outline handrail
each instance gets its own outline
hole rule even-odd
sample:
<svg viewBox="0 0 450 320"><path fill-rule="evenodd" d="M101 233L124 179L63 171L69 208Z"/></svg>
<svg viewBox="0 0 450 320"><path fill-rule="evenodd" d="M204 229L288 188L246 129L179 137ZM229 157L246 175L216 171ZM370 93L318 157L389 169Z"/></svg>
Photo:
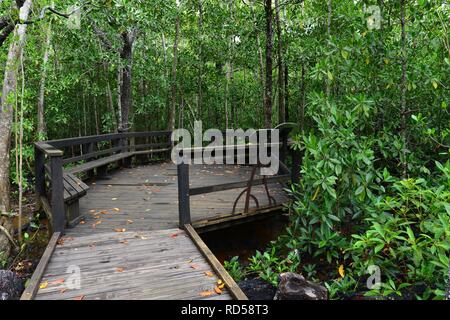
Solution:
<svg viewBox="0 0 450 320"><path fill-rule="evenodd" d="M179 224L180 228L184 228L184 226L192 223L190 211L190 197L197 195L234 189L239 188L256 186L259 185L279 182L280 183L284 183L291 181L294 183L298 182L300 177L301 153L299 150L295 150L291 148L290 150L292 155L292 171L287 167L281 159L285 159L286 156L283 150L280 158L276 157L280 165L278 174L273 176L254 179L253 177L248 181L242 181L198 187L191 187L189 181L189 164L183 162L177 165L178 185ZM268 143L264 145L280 145L288 147L292 145L292 142L285 138L284 141L280 143ZM192 153L196 151L202 151L209 147L199 147L195 148L188 148L182 149L188 153ZM248 148L250 144L238 145L222 147L231 149L242 148ZM257 144L258 148L261 144Z"/></svg>
<svg viewBox="0 0 450 320"><path fill-rule="evenodd" d="M170 136L172 131L148 131L146 132L135 132L115 133L111 134L95 135L78 137L63 139L45 141L46 143L51 145L57 148L66 147L77 145L92 143L104 141L118 140L128 138L150 137L163 136Z"/></svg>
<svg viewBox="0 0 450 320"><path fill-rule="evenodd" d="M66 224L64 197L63 166L67 164L85 160L89 161L96 158L103 159L103 156L113 155L118 153L127 152L121 160L126 167L133 156L160 151L154 147L166 151L160 147L171 146L170 139L171 131L150 131L146 132L134 132L118 133L61 139L57 140L40 141L35 143L35 185L37 197L51 220L54 231L63 233ZM75 146L79 146L80 155L73 155L68 158L63 158L65 148ZM159 138L165 136L164 143L157 139L153 140L145 139L142 143L128 142L132 139L139 138ZM46 178L48 175L51 185L51 196L47 197L46 187L47 189ZM106 172L107 165L102 164L97 168L102 172ZM108 142L105 149L105 145L95 145L104 141ZM92 169L87 171L88 177L92 173ZM46 157L49 163L46 164ZM143 151L135 151L144 149Z"/></svg>

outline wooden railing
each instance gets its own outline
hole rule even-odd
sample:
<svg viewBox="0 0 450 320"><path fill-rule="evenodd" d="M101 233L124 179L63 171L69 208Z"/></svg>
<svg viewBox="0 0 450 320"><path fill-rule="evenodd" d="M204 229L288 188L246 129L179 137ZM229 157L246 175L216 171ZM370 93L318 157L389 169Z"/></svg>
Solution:
<svg viewBox="0 0 450 320"><path fill-rule="evenodd" d="M88 162L103 159L107 162L109 156L124 154L123 164L128 165L131 157L150 153L154 150L165 150L170 151L171 145L170 137L171 131L157 131L155 132L132 132L80 137L56 140L44 141L35 143L35 188L38 199L51 220L54 232L63 232L65 227L64 185L63 178L64 170L70 170L70 165L74 166L81 161ZM111 158L111 162L117 162L116 158ZM88 175L92 175L92 171L86 171Z"/></svg>
<svg viewBox="0 0 450 320"><path fill-rule="evenodd" d="M190 197L193 196L221 191L250 187L266 184L291 182L295 183L299 181L300 177L300 168L302 156L300 151L296 150L290 149L291 144L287 139L283 139L279 144L281 153L279 158L276 159L279 161L279 170L276 175L251 179L247 181L242 181L195 187L191 187L189 179L189 164L183 162L177 165L179 208L179 227L184 229L186 225L191 225ZM186 153L194 154L205 150L209 147L204 148L198 148L182 149L181 154ZM246 149L246 153L252 144L247 144L243 145L227 147L223 147L223 149L231 148L236 150L240 148ZM281 159L286 160L289 154L291 155L292 170L287 167Z"/></svg>

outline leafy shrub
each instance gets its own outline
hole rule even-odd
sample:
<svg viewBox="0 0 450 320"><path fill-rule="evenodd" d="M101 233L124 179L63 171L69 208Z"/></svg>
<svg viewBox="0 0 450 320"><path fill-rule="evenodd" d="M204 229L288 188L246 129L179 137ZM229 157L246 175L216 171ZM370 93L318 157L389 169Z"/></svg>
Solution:
<svg viewBox="0 0 450 320"><path fill-rule="evenodd" d="M224 261L224 267L233 279L238 282L240 281L244 278L245 274L245 273L242 267L239 262L239 256L235 256L228 261Z"/></svg>

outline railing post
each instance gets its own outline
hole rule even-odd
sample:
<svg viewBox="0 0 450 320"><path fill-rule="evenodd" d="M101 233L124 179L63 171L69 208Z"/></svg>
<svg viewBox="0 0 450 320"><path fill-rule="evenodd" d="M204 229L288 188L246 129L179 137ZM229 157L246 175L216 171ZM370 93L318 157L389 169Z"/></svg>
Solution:
<svg viewBox="0 0 450 320"><path fill-rule="evenodd" d="M52 189L51 206L52 216L53 232L64 232L65 220L64 195L63 175L62 156L62 152L61 155L57 155L51 156L51 177Z"/></svg>
<svg viewBox="0 0 450 320"><path fill-rule="evenodd" d="M45 195L46 190L45 189L45 154L35 145L34 149L35 151L35 190L38 202L36 203L40 203L40 197Z"/></svg>
<svg viewBox="0 0 450 320"><path fill-rule="evenodd" d="M91 141L91 143L83 144L82 146L83 154L89 154L94 152L94 145ZM87 178L92 178L94 175L94 170L90 170L86 172L86 175L89 177Z"/></svg>
<svg viewBox="0 0 450 320"><path fill-rule="evenodd" d="M184 229L184 224L191 224L190 207L189 182L189 164L182 163L177 166L178 180L178 184L179 218L179 225L181 229Z"/></svg>
<svg viewBox="0 0 450 320"><path fill-rule="evenodd" d="M292 160L291 179L292 183L298 183L300 180L300 170L302 158L302 152L299 150L292 150Z"/></svg>

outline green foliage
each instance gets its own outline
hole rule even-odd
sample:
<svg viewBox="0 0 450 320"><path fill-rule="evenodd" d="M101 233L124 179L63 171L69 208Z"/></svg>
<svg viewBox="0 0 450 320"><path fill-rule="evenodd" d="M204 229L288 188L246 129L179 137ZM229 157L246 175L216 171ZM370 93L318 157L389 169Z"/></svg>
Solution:
<svg viewBox="0 0 450 320"><path fill-rule="evenodd" d="M299 257L296 252L290 252L285 259L281 259L277 256L276 251L276 247L272 245L272 248L263 253L257 250L255 255L249 259L250 263L248 267L248 271L252 273L256 273L260 278L276 286L278 282L278 274L285 272L296 272L298 266L300 262Z"/></svg>
<svg viewBox="0 0 450 320"><path fill-rule="evenodd" d="M450 250L450 186L449 182L450 165L448 161L445 166L436 163L442 172L434 185L430 185L423 178L402 180L396 182L389 188L388 193L394 196L384 196L376 205L377 211L366 219L368 226L366 232L360 235L353 234L354 241L347 251L351 254L353 262L352 266L358 275L362 275L369 265L376 265L380 266L387 282L381 290L383 295L389 295L394 290L398 295L398 290L406 285L419 284L425 284L427 288L436 298L440 298L439 293L445 289ZM424 293L430 295L429 291Z"/></svg>
<svg viewBox="0 0 450 320"><path fill-rule="evenodd" d="M239 256L235 256L228 261L224 261L224 267L233 279L238 282L240 281L244 278L245 274L245 273L242 267L239 262Z"/></svg>

